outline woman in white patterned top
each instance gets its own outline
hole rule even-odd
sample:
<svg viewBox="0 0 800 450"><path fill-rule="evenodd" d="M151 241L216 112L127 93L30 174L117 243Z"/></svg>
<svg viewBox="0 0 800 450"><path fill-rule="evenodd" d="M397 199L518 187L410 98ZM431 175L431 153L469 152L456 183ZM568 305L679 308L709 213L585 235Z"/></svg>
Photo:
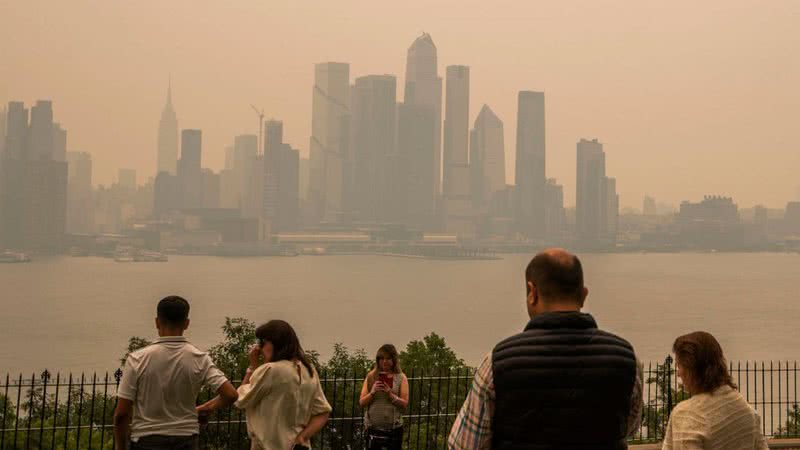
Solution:
<svg viewBox="0 0 800 450"><path fill-rule="evenodd" d="M726 362L720 345L711 334L704 332L694 332L677 338L673 346L675 355L677 374L691 398L678 404L672 412L665 435L662 450L767 450L768 446L761 431L761 420L758 414L746 401L738 391L728 371Z"/></svg>
<svg viewBox="0 0 800 450"><path fill-rule="evenodd" d="M258 327L255 333L259 343L253 346L248 355L250 363L238 391L239 397L234 406L245 410L248 434L251 441L251 450L310 450L310 439L321 430L327 421L332 408L325 398L318 375L300 346L296 333L289 324L281 320L272 320ZM258 359L263 356L263 365Z"/></svg>
<svg viewBox="0 0 800 450"><path fill-rule="evenodd" d="M367 450L400 450L402 446L403 430L402 413L408 404L409 396L408 380L400 369L397 350L392 344L385 344L377 351L375 367L367 375L363 384L359 404L365 410L364 421L366 446Z"/></svg>

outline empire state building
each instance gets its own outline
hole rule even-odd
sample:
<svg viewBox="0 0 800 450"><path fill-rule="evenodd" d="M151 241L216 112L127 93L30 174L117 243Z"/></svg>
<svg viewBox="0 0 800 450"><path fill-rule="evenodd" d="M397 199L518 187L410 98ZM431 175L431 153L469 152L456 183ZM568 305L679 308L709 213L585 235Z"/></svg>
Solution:
<svg viewBox="0 0 800 450"><path fill-rule="evenodd" d="M160 119L158 133L158 141L157 145L158 151L157 173L163 172L167 172L172 175L176 175L177 169L178 145L178 124L177 117L172 104L171 91L171 82L167 94L167 100Z"/></svg>

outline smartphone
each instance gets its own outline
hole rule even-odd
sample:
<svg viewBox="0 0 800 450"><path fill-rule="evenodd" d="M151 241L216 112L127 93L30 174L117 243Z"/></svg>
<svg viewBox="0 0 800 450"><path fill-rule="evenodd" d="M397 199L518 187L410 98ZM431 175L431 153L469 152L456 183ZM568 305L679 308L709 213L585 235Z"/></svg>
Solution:
<svg viewBox="0 0 800 450"><path fill-rule="evenodd" d="M394 387L393 386L393 374L389 373L381 372L379 376L378 380L382 382L382 383L390 388Z"/></svg>

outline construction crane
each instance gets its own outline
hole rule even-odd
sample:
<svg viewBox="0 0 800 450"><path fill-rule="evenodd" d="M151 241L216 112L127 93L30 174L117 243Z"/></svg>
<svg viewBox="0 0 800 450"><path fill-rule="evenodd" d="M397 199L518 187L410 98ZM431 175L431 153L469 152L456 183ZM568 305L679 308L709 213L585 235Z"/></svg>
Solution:
<svg viewBox="0 0 800 450"><path fill-rule="evenodd" d="M263 127L264 116L264 112L263 107L260 111L255 105L251 104L251 107L256 113L259 117L259 124L258 129L259 129L257 154L263 151L262 145Z"/></svg>

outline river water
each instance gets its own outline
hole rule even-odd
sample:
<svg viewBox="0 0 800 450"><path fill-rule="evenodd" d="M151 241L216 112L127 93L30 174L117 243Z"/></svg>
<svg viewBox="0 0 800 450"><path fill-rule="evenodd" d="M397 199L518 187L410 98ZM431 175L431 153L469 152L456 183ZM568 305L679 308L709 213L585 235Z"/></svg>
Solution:
<svg viewBox="0 0 800 450"><path fill-rule="evenodd" d="M401 346L434 330L468 363L474 365L501 339L521 329L526 322L523 271L531 255L507 255L496 261L435 260L377 256L317 256L258 258L231 258L172 256L167 263L116 263L109 259L59 257L37 260L28 264L0 264L0 372L64 371L83 372L114 370L130 336L154 337L155 304L164 295L179 294L191 300L189 339L202 349L219 341L224 317L245 317L258 323L280 317L295 325L304 347L329 355L334 342L341 342L350 348L364 348L371 354L385 341ZM717 336L730 360L796 360L800 354L800 301L797 282L800 271L800 254L681 254L587 254L581 256L590 293L585 306L603 328L629 339L643 361L661 361L668 353L676 335L703 329Z"/></svg>

